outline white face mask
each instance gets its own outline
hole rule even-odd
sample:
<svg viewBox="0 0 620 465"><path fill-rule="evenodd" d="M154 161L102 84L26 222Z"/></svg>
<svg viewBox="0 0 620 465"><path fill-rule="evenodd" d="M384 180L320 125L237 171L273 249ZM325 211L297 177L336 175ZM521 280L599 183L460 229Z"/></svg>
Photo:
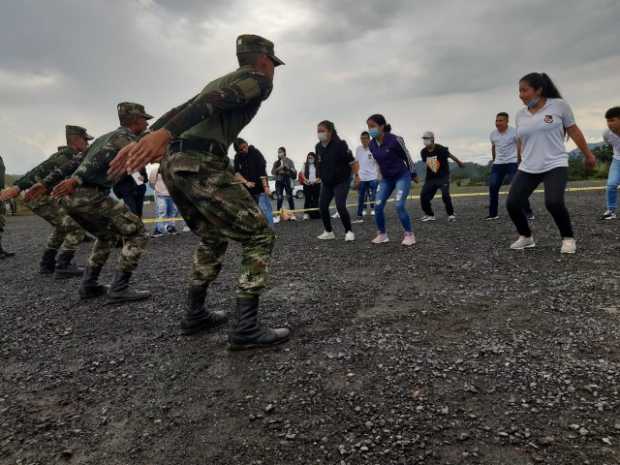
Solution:
<svg viewBox="0 0 620 465"><path fill-rule="evenodd" d="M323 143L327 142L328 138L328 136L327 132L318 132L318 140Z"/></svg>

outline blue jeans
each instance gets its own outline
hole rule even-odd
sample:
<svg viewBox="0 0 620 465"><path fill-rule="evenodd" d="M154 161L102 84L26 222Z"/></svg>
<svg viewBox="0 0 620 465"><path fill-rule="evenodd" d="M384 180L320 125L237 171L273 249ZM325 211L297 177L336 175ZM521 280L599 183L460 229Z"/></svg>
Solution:
<svg viewBox="0 0 620 465"><path fill-rule="evenodd" d="M411 220L406 208L406 201L410 191L411 185L411 175L408 171L397 179L382 179L379 184L376 197L375 210L375 219L377 227L380 233L385 234L386 230L384 212L385 204L395 189L397 193L396 198L396 211L398 215L405 232L412 232Z"/></svg>
<svg viewBox="0 0 620 465"><path fill-rule="evenodd" d="M261 193L258 197L258 204L259 208L265 217L270 227L273 229L273 214L271 201L266 193Z"/></svg>
<svg viewBox="0 0 620 465"><path fill-rule="evenodd" d="M494 217L498 216L499 193L505 178L508 177L509 182L511 182L518 170L518 163L508 163L506 164L493 164L489 180L489 192L490 196L489 215L490 217ZM529 216L532 213L529 203L529 198L523 211Z"/></svg>
<svg viewBox="0 0 620 465"><path fill-rule="evenodd" d="M609 169L607 184L607 199L608 209L615 211L617 207L618 187L620 184L620 160L613 159Z"/></svg>
<svg viewBox="0 0 620 465"><path fill-rule="evenodd" d="M178 215L178 211L176 206L171 196L156 195L156 203L157 219L174 218ZM167 232L168 227L172 227L176 228L175 222L157 222L155 226L155 231L161 233Z"/></svg>
<svg viewBox="0 0 620 465"><path fill-rule="evenodd" d="M375 179L370 181L361 181L359 185L359 192L358 203L357 216L362 218L364 208L369 208L374 209L374 204L378 182ZM368 202L365 200L368 194Z"/></svg>

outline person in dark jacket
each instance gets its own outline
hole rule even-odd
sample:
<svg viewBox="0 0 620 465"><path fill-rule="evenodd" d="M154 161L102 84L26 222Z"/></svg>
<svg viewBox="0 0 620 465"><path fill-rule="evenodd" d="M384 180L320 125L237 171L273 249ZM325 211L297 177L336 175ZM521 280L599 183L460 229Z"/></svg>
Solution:
<svg viewBox="0 0 620 465"><path fill-rule="evenodd" d="M113 187L113 191L115 196L123 201L129 210L141 218L143 217L143 209L146 190L147 174L144 168L134 175L124 175ZM136 177L139 181L138 183Z"/></svg>
<svg viewBox="0 0 620 465"><path fill-rule="evenodd" d="M234 169L236 177L244 184L250 194L258 205L270 226L273 226L273 215L271 201L269 200L270 192L265 158L259 150L253 146L248 144L244 139L237 138L233 144L233 147L236 153L234 159Z"/></svg>
<svg viewBox="0 0 620 465"><path fill-rule="evenodd" d="M304 215L303 220L320 218L320 214L318 210L321 185L320 173L316 161L316 155L314 152L310 152L304 165L304 169L299 173L298 180L303 187L304 197L304 210L308 211Z"/></svg>
<svg viewBox="0 0 620 465"><path fill-rule="evenodd" d="M275 183L277 202L277 209L278 211L282 209L284 198L284 192L286 192L289 208L291 210L295 210L295 205L293 193L293 185L292 181L297 178L296 174L297 174L294 163L291 159L287 157L286 147L280 147L278 150L278 159L273 165L271 173L275 178ZM291 215L290 220L296 220L295 215ZM275 222L279 222L279 218L278 216Z"/></svg>
<svg viewBox="0 0 620 465"><path fill-rule="evenodd" d="M336 238L332 228L329 206L335 196L337 210L345 230L345 241L355 241L355 236L352 230L350 216L346 207L346 203L353 173L357 173L358 166L346 142L339 137L334 124L330 121L324 121L318 124L317 134L319 141L315 149L319 162L319 168L321 175L320 210L325 230L317 239L324 240L332 240Z"/></svg>

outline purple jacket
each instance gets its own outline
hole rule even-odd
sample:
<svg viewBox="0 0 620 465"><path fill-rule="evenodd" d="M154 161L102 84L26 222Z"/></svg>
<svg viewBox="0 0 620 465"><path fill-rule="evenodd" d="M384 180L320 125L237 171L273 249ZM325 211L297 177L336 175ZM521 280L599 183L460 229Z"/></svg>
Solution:
<svg viewBox="0 0 620 465"><path fill-rule="evenodd" d="M383 178L393 180L401 177L408 172L414 173L415 171L411 158L402 138L390 133L385 133L384 136L383 144L379 145L378 141L374 138L370 143L369 148L379 167Z"/></svg>

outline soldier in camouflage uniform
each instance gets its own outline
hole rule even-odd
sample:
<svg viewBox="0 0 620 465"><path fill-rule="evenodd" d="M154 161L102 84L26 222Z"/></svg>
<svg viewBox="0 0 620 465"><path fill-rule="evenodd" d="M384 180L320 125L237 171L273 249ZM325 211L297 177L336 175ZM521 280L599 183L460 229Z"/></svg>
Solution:
<svg viewBox="0 0 620 465"><path fill-rule="evenodd" d="M111 198L110 192L115 180L109 178L107 174L110 162L123 147L138 140L148 126L147 120L152 118L140 104L124 102L117 105L121 127L96 139L91 146L82 162L68 179L57 185L52 194L55 198L63 198L62 203L71 217L96 238L79 292L81 299L95 298L106 293L106 287L99 285L98 280L100 273L116 243L121 239L123 245L121 251L118 268L108 294L108 302L117 303L144 300L150 296L149 292L131 290L129 285L130 279L145 249L148 237L142 220L134 214L122 203ZM59 178L76 167L66 166L64 172L56 173Z"/></svg>
<svg viewBox="0 0 620 465"><path fill-rule="evenodd" d="M283 64L275 55L273 43L258 36L244 35L237 38L237 52L240 68L208 84L201 92L186 103L168 112L152 126L153 132L145 137L137 144L124 150L113 163L111 172L116 173L123 169L126 160L129 171L161 157L168 146L168 152L160 167L165 182L179 210L192 231L202 239L194 256L186 315L181 324L182 333L190 334L222 324L226 317L220 312L208 312L205 307L207 287L216 279L221 269L228 243L231 239L241 243L243 252L237 295L237 303L229 335L229 349L236 350L267 346L285 342L289 336L288 328L272 329L259 326L257 316L260 294L266 284L269 261L274 241L274 235L253 199L243 185L236 181L226 152L241 131L253 118L272 90L274 67Z"/></svg>
<svg viewBox="0 0 620 465"><path fill-rule="evenodd" d="M5 201L0 199L0 259L8 258L14 256L14 253L9 252L3 249L2 244L2 238L5 226L5 217L6 213L5 208ZM0 155L0 189L4 189L5 185L5 168L4 161Z"/></svg>
<svg viewBox="0 0 620 465"><path fill-rule="evenodd" d="M53 171L76 158L81 159L88 148L89 140L93 139L82 126L66 125L66 136L67 146L59 147L57 152L16 181L13 186L5 191L3 197L14 198L22 191L26 191L34 187L33 193L37 193L36 197L27 193L26 204L34 213L48 222L53 228L47 242L46 248L41 259L39 272L44 275L53 274L57 280L82 276L83 270L72 263L73 258L84 238L85 234L83 230L75 221L70 218L58 200L52 198L47 194L54 185L43 185L42 180Z"/></svg>

